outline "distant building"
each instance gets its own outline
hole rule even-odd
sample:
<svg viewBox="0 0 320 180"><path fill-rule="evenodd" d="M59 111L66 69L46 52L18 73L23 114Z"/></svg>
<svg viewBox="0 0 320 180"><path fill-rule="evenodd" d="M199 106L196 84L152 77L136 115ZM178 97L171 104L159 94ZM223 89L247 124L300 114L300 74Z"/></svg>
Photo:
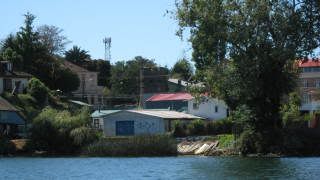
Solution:
<svg viewBox="0 0 320 180"><path fill-rule="evenodd" d="M197 102L194 98L188 101L188 111L186 111L190 114L198 116L205 118L209 120L217 120L225 118L229 116L229 110L227 106L224 101L215 98L211 98L204 96L198 101Z"/></svg>
<svg viewBox="0 0 320 180"><path fill-rule="evenodd" d="M22 132L20 131L19 130L19 126L22 127L20 126L24 127L25 123L25 120L18 110L12 105L7 101L1 97L0 98L0 136L5 136L14 137L18 135Z"/></svg>
<svg viewBox="0 0 320 180"><path fill-rule="evenodd" d="M24 72L16 71L15 71L11 62L5 61L1 61L0 64L0 94L6 91L12 93L10 92L18 93L22 93L27 87L28 82L31 77L32 79L32 75L29 74Z"/></svg>
<svg viewBox="0 0 320 180"><path fill-rule="evenodd" d="M156 94L146 100L145 105L145 109L168 109L182 112L186 112L193 115L202 117L209 120L216 120L224 118L229 115L229 110L227 106L224 101L215 98L211 98L206 96L202 96L198 101L189 93L183 92L177 93L164 93Z"/></svg>
<svg viewBox="0 0 320 180"><path fill-rule="evenodd" d="M319 96L320 94L320 59L308 59L306 60L302 60L298 62L298 66L300 71L299 78L298 87L300 92L302 103L300 109L303 112L313 112L320 109L320 103L319 99L320 97L316 97L318 93Z"/></svg>
<svg viewBox="0 0 320 180"><path fill-rule="evenodd" d="M97 109L99 105L103 104L104 101L103 96L103 91L104 87L102 86L98 86L98 72L93 72L79 66L70 62L65 60L64 62L64 66L72 71L78 75L80 82L79 88L71 93L78 99L84 100L85 101L91 105L93 105Z"/></svg>
<svg viewBox="0 0 320 180"><path fill-rule="evenodd" d="M203 119L193 115L174 111L164 110L105 110L103 111L95 111L91 116L93 120L93 126L99 128L103 129L104 135L107 136L127 136L147 134L162 134L173 130L173 121L178 120L182 121L185 123L189 122L195 119Z"/></svg>
<svg viewBox="0 0 320 180"><path fill-rule="evenodd" d="M177 93L164 93L156 94L147 99L145 103L145 109L168 109L178 111L187 111L188 107L188 101L192 99L193 99L192 95L188 93L184 92L181 92Z"/></svg>

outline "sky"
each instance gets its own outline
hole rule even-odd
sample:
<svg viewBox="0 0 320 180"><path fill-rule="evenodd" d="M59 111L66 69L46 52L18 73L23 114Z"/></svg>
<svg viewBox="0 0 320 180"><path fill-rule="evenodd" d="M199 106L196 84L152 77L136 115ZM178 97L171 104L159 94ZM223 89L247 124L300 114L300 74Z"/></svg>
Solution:
<svg viewBox="0 0 320 180"><path fill-rule="evenodd" d="M2 0L0 8L0 39L6 38L8 34L17 32L23 24L24 19L23 14L29 12L33 14L37 17L34 23L35 27L46 24L56 26L64 30L63 33L71 42L67 47L69 50L74 44L88 51L92 58L97 59L104 59L104 45L102 41L104 37L112 37L111 52L111 63L121 60L128 60L132 59L136 56L142 56L150 59L154 59L157 64L170 67L179 59L185 57L190 59L191 53L191 45L185 39L181 40L175 33L178 28L177 22L167 14L167 10L171 11L175 9L174 0L53 0L49 1L45 0Z"/></svg>

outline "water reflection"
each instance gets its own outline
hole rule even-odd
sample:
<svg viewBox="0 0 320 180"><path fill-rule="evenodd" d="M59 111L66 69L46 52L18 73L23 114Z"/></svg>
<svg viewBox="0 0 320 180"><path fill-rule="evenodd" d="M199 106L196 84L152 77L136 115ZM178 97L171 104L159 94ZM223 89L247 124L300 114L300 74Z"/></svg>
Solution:
<svg viewBox="0 0 320 180"><path fill-rule="evenodd" d="M251 158L229 157L165 157L163 158L0 158L0 179L28 179L32 180L41 179L113 179L178 179L309 179L320 179L320 158Z"/></svg>
<svg viewBox="0 0 320 180"><path fill-rule="evenodd" d="M255 179L259 179L263 178L270 179L316 179L320 178L320 167L319 158L316 162L314 158L255 158L228 157L222 157L212 158L208 158L192 162L191 169L193 169L193 176L197 177L197 173L202 175L198 178L204 179L209 178L215 178Z"/></svg>

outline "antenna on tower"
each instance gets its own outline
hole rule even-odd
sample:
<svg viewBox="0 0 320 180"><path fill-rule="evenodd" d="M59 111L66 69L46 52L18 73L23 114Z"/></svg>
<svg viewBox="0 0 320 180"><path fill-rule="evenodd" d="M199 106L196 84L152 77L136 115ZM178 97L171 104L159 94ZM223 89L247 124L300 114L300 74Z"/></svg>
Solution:
<svg viewBox="0 0 320 180"><path fill-rule="evenodd" d="M110 62L111 60L111 37L107 37L103 39L103 42L105 46L105 60Z"/></svg>

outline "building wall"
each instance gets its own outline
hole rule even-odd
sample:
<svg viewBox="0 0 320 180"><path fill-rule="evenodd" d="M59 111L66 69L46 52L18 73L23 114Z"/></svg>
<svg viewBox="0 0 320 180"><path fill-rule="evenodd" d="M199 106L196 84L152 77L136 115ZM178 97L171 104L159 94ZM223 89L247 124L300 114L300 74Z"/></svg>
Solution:
<svg viewBox="0 0 320 180"><path fill-rule="evenodd" d="M303 72L301 73L300 74L298 84L300 96L301 96L302 103L300 109L302 111L314 111L320 108L320 102L316 96L315 92L320 91L320 72Z"/></svg>
<svg viewBox="0 0 320 180"><path fill-rule="evenodd" d="M103 131L105 136L116 136L116 122L119 121L134 121L134 135L149 134L160 134L165 132L165 124L163 119L161 118L150 116L134 113L132 112L122 111L120 112L108 115L103 118L104 124L104 126Z"/></svg>
<svg viewBox="0 0 320 180"><path fill-rule="evenodd" d="M17 92L22 93L25 88L26 88L28 84L28 80L30 79L26 78L12 78L9 77L5 79L11 79L12 81L12 90L15 86L15 82L21 81L20 82L20 86L18 90L17 91ZM4 91L3 77L0 77L0 93L3 93Z"/></svg>
<svg viewBox="0 0 320 180"><path fill-rule="evenodd" d="M104 126L104 120L101 116L100 118L92 118L92 127L97 128L103 130ZM97 126L99 127L96 127L95 122L95 120L98 120L99 125Z"/></svg>
<svg viewBox="0 0 320 180"><path fill-rule="evenodd" d="M189 100L188 103L188 113L194 115L209 119L210 120L216 120L221 119L227 117L227 109L228 109L224 102L220 100L209 98L205 98L207 99L200 101L202 102L197 103L195 99ZM216 110L216 106L217 108L217 113Z"/></svg>

